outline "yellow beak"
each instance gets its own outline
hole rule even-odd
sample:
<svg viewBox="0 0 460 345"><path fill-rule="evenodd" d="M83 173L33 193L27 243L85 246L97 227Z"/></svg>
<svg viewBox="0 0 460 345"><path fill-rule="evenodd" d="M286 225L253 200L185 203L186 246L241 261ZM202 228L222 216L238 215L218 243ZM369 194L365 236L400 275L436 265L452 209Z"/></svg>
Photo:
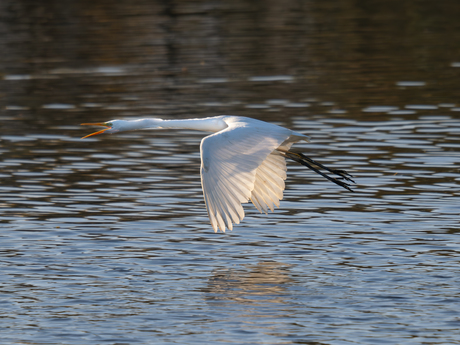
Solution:
<svg viewBox="0 0 460 345"><path fill-rule="evenodd" d="M99 134L100 134L107 130L112 128L104 123L83 123L80 125L88 125L99 126L108 127L106 128L101 130L90 134L85 136L80 139L82 139Z"/></svg>

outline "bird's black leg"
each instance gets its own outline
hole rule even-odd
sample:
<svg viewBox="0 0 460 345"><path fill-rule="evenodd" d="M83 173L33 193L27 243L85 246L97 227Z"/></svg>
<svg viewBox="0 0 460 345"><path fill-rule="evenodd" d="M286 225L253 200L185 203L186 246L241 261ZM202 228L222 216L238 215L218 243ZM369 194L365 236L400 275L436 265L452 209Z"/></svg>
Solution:
<svg viewBox="0 0 460 345"><path fill-rule="evenodd" d="M353 192L349 183L347 183L337 178L332 177L320 171L316 166L327 171L331 173L339 176L344 179L353 183L355 183L351 178L352 176L344 170L339 170L331 169L321 164L306 156L301 153L293 152L285 150L277 149L284 154L284 156L293 160L300 164L305 166L327 179L336 184L348 190Z"/></svg>

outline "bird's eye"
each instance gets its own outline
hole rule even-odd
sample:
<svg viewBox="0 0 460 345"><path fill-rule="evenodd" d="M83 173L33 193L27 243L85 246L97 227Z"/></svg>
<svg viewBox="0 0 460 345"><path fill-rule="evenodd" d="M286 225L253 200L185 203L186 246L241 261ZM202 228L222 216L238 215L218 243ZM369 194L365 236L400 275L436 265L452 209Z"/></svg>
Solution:
<svg viewBox="0 0 460 345"><path fill-rule="evenodd" d="M113 126L112 122L106 122L105 125L110 127L114 127Z"/></svg>

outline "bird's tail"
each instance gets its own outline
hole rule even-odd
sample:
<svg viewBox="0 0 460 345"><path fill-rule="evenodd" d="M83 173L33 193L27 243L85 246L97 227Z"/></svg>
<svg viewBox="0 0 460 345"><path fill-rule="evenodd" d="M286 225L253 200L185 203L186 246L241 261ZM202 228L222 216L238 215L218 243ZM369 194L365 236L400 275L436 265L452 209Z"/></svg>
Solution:
<svg viewBox="0 0 460 345"><path fill-rule="evenodd" d="M295 161L300 164L305 166L332 182L352 192L355 192L351 189L351 185L345 181L355 183L352 179L353 176L343 170L331 169L317 162L301 153L293 152L279 149L286 157L291 159ZM318 169L323 169L327 171L340 177L336 178L328 175Z"/></svg>

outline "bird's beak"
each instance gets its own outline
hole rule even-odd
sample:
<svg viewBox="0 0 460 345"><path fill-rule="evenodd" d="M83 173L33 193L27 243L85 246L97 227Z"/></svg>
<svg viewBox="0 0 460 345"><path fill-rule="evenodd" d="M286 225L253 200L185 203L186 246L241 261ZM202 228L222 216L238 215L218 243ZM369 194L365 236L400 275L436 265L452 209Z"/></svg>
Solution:
<svg viewBox="0 0 460 345"><path fill-rule="evenodd" d="M108 127L106 128L101 130L90 134L85 136L80 139L82 139L99 134L100 134L107 130L111 128L110 126L109 126L105 123L83 123L80 125L86 125L99 126Z"/></svg>

